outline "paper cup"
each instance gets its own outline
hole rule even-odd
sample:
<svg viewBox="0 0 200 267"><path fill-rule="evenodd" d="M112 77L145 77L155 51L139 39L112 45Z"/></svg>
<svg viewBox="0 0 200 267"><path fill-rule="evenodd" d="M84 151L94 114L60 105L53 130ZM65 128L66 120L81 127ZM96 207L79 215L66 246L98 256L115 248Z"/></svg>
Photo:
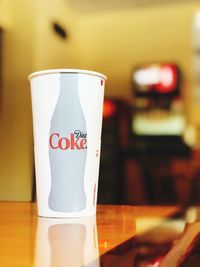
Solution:
<svg viewBox="0 0 200 267"><path fill-rule="evenodd" d="M96 72L71 69L62 69L60 70L47 70L33 73L29 77L31 88L34 138L34 148L35 160L38 215L46 217L74 217L91 216L96 214L96 208L100 155L102 122L105 76Z"/></svg>

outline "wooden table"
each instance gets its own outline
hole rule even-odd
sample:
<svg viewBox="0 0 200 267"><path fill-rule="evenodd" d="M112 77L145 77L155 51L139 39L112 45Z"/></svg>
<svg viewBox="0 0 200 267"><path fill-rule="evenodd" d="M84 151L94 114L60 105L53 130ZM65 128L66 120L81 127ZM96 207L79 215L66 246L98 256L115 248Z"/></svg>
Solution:
<svg viewBox="0 0 200 267"><path fill-rule="evenodd" d="M36 204L32 203L0 202L0 266L5 267L30 267L59 267L64 266L75 267L90 266L94 267L100 266L101 257L121 244L129 240L135 236L141 236L157 226L161 225L165 220L180 209L176 207L157 207L141 206L142 207L124 206L99 205L97 211L97 216L80 219L62 219L38 218ZM128 265L123 266L128 267Z"/></svg>

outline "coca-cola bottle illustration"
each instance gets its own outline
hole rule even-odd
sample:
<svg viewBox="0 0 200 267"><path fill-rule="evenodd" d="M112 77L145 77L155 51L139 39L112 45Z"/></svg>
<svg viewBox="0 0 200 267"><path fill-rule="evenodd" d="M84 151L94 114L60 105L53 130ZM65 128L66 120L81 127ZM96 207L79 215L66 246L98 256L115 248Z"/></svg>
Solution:
<svg viewBox="0 0 200 267"><path fill-rule="evenodd" d="M79 98L78 87L78 79L77 75L71 74L62 74L60 80L60 93L51 121L49 139L49 155L51 171L51 189L49 197L49 207L53 210L63 212L75 212L84 209L86 205L86 200L84 188L84 176L87 153L87 145L86 140L87 136L86 129L86 122Z"/></svg>

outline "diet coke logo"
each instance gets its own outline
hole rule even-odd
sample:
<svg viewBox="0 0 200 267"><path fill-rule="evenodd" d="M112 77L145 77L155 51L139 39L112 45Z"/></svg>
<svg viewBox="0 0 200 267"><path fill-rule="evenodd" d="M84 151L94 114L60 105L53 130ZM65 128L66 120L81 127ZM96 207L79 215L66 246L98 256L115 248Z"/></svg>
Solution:
<svg viewBox="0 0 200 267"><path fill-rule="evenodd" d="M55 150L59 149L64 150L80 150L87 149L87 134L82 132L79 130L75 130L74 133L70 133L69 136L69 137L62 136L58 133L52 133L50 136L50 141L49 139L50 147Z"/></svg>

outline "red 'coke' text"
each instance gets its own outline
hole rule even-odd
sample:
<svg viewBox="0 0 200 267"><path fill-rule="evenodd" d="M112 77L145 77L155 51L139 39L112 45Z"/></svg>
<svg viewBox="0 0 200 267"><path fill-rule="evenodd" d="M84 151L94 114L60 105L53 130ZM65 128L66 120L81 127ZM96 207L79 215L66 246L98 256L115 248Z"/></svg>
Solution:
<svg viewBox="0 0 200 267"><path fill-rule="evenodd" d="M54 133L50 135L50 147L55 150L57 149L66 150L79 150L86 149L87 147L86 142L87 144L87 139L85 138L80 138L82 137L75 138L75 134L74 133L70 133L69 138L65 137L61 137L59 133Z"/></svg>

